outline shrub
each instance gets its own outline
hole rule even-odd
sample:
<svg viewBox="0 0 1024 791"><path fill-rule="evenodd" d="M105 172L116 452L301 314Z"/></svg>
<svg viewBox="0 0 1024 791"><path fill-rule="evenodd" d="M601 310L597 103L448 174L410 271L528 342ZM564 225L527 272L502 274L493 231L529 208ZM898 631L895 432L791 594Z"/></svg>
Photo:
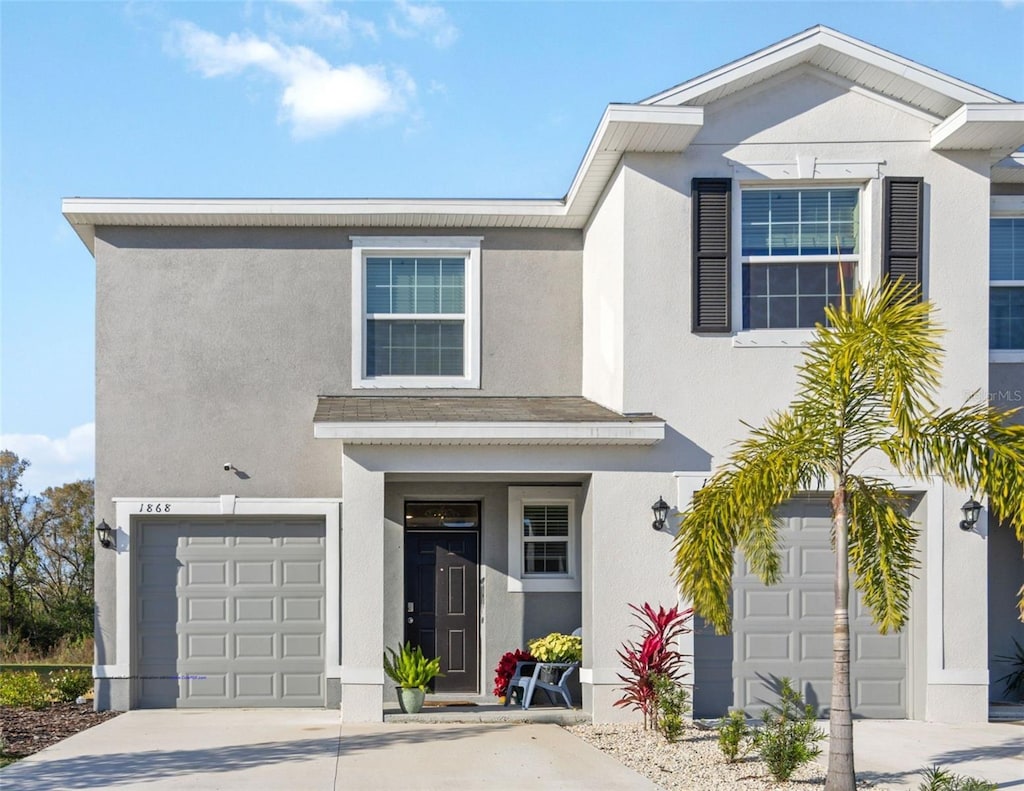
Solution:
<svg viewBox="0 0 1024 791"><path fill-rule="evenodd" d="M92 689L93 681L91 672L86 669L78 669L66 668L50 676L50 685L53 696L57 701L72 702Z"/></svg>
<svg viewBox="0 0 1024 791"><path fill-rule="evenodd" d="M943 769L937 765L930 768L922 770L923 781L918 787L918 791L996 791L998 785L983 780L971 777L958 775Z"/></svg>
<svg viewBox="0 0 1024 791"><path fill-rule="evenodd" d="M790 678L781 678L780 703L764 711L763 726L755 733L753 741L773 778L778 781L788 780L797 768L811 761L819 755L821 750L816 743L825 738L825 733L816 726L813 707L805 704L798 693L794 690Z"/></svg>
<svg viewBox="0 0 1024 791"><path fill-rule="evenodd" d="M6 671L0 674L0 705L16 707L26 707L38 710L45 708L50 702L50 697L46 686L38 674L33 671Z"/></svg>
<svg viewBox="0 0 1024 791"><path fill-rule="evenodd" d="M495 669L494 689L493 693L497 698L506 695L509 682L514 674L517 663L521 661L537 661L535 657L527 651L517 649L513 652L505 652Z"/></svg>
<svg viewBox="0 0 1024 791"><path fill-rule="evenodd" d="M748 752L751 746L751 729L747 722L746 712L742 710L731 710L727 716L720 719L718 727L718 742L720 750L728 763L733 763Z"/></svg>
<svg viewBox="0 0 1024 791"><path fill-rule="evenodd" d="M995 656L995 661L1012 666L1010 672L996 680L996 683L1005 682L1005 688L1004 693L1011 699L1024 700L1024 646L1015 638L1011 638L1016 646L1014 655Z"/></svg>
<svg viewBox="0 0 1024 791"><path fill-rule="evenodd" d="M569 663L582 661L582 637L554 632L542 638L535 639L528 642L529 651L539 662L548 662Z"/></svg>
<svg viewBox="0 0 1024 791"><path fill-rule="evenodd" d="M656 716L656 725L668 742L676 742L682 734L685 717L689 710L689 694L685 686L668 675L660 674L654 674L651 679L655 702Z"/></svg>
<svg viewBox="0 0 1024 791"><path fill-rule="evenodd" d="M675 606L666 611L662 606L656 612L648 602L641 607L631 604L635 617L640 621L641 639L639 643L631 641L625 642L617 653L626 669L626 674L617 675L625 683L623 697L613 705L621 707L628 706L643 713L645 729L655 726L657 715L652 677L656 675L663 675L677 681L682 677L681 668L684 656L672 647L678 637L689 632L693 609L681 611Z"/></svg>

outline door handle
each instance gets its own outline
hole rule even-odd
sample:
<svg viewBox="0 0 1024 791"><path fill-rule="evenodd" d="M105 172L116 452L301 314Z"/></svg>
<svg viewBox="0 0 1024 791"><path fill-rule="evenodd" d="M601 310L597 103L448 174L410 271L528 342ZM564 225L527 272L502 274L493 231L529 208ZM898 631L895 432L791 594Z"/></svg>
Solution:
<svg viewBox="0 0 1024 791"><path fill-rule="evenodd" d="M412 624L414 623L414 619L412 616L408 616L410 617L407 617L406 621L408 624Z"/></svg>

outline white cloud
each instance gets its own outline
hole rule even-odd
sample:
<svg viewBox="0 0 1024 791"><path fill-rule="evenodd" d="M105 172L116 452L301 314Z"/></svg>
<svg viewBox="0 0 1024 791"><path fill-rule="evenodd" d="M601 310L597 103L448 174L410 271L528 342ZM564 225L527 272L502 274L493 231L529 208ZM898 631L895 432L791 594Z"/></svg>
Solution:
<svg viewBox="0 0 1024 791"><path fill-rule="evenodd" d="M272 36L263 39L250 33L221 36L204 30L189 22L179 22L174 27L170 43L171 49L207 78L235 75L248 71L260 72L276 79L282 86L280 105L282 116L288 120L296 137L308 137L332 131L348 122L403 110L408 100L415 92L415 83L401 70L388 71L382 66L350 64L335 67L314 51L304 46L289 46Z"/></svg>
<svg viewBox="0 0 1024 791"><path fill-rule="evenodd" d="M444 48L453 44L459 35L459 30L451 21L443 7L427 3L418 5L404 0L396 0L395 9L388 17L389 29L395 34L404 38L424 37L430 39L437 48Z"/></svg>
<svg viewBox="0 0 1024 791"><path fill-rule="evenodd" d="M25 492L39 496L46 488L82 479L94 477L95 459L95 423L87 423L71 429L65 437L53 438L40 434L0 434L0 447L10 450L31 463L22 478L22 485Z"/></svg>
<svg viewBox="0 0 1024 791"><path fill-rule="evenodd" d="M282 5L267 7L266 20L271 27L302 35L306 35L333 40L348 47L352 42L353 33L375 41L379 39L376 27L373 22L352 15L344 10L334 10L330 0L285 0L285 6L290 6L300 14L297 18L286 19L276 12Z"/></svg>

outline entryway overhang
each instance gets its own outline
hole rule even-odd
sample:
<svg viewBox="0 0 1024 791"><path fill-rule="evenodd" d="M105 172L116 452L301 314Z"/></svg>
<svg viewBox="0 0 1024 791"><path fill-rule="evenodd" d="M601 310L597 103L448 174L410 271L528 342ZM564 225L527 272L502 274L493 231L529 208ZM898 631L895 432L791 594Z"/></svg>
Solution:
<svg viewBox="0 0 1024 791"><path fill-rule="evenodd" d="M375 396L320 396L314 418L314 438L339 439L352 444L460 445L653 445L665 438L665 421L652 414L621 414L578 396L529 397Z"/></svg>

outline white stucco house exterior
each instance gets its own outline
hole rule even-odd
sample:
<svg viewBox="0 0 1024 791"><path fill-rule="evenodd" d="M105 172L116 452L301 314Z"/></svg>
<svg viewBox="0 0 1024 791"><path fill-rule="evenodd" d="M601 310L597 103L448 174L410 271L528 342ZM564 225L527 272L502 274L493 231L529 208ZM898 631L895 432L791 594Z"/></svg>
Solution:
<svg viewBox="0 0 1024 791"><path fill-rule="evenodd" d="M826 27L815 27L639 102L608 105L565 197L557 200L237 200L67 198L62 212L96 258L97 518L113 528L113 547L96 549L98 707L339 706L345 722L378 721L394 695L382 672L381 649L411 638L441 655L446 676L437 693L486 698L497 658L532 638L582 626L581 706L596 722L621 718L617 649L631 635L629 603L677 604L671 573L672 529L651 530L651 505L662 496L678 513L745 430L791 398L801 346L837 291L836 258L843 257L849 281L867 285L896 273L916 281L941 312L947 355L941 399L952 407L979 390L1006 407L1024 398L1024 106ZM867 716L982 722L999 690L991 660L1024 636L1014 605L1024 566L1011 532L983 517L975 533L960 531L960 505L970 494L933 481L898 480L914 497L922 538L909 625L902 635L880 637L858 607L853 643L855 712ZM693 655L694 712L705 717L757 702L771 676L791 675L811 700L827 706L831 655L831 582L826 507L811 493L788 507L785 582L768 590L737 571L734 635L719 638L699 627L683 648Z"/></svg>

